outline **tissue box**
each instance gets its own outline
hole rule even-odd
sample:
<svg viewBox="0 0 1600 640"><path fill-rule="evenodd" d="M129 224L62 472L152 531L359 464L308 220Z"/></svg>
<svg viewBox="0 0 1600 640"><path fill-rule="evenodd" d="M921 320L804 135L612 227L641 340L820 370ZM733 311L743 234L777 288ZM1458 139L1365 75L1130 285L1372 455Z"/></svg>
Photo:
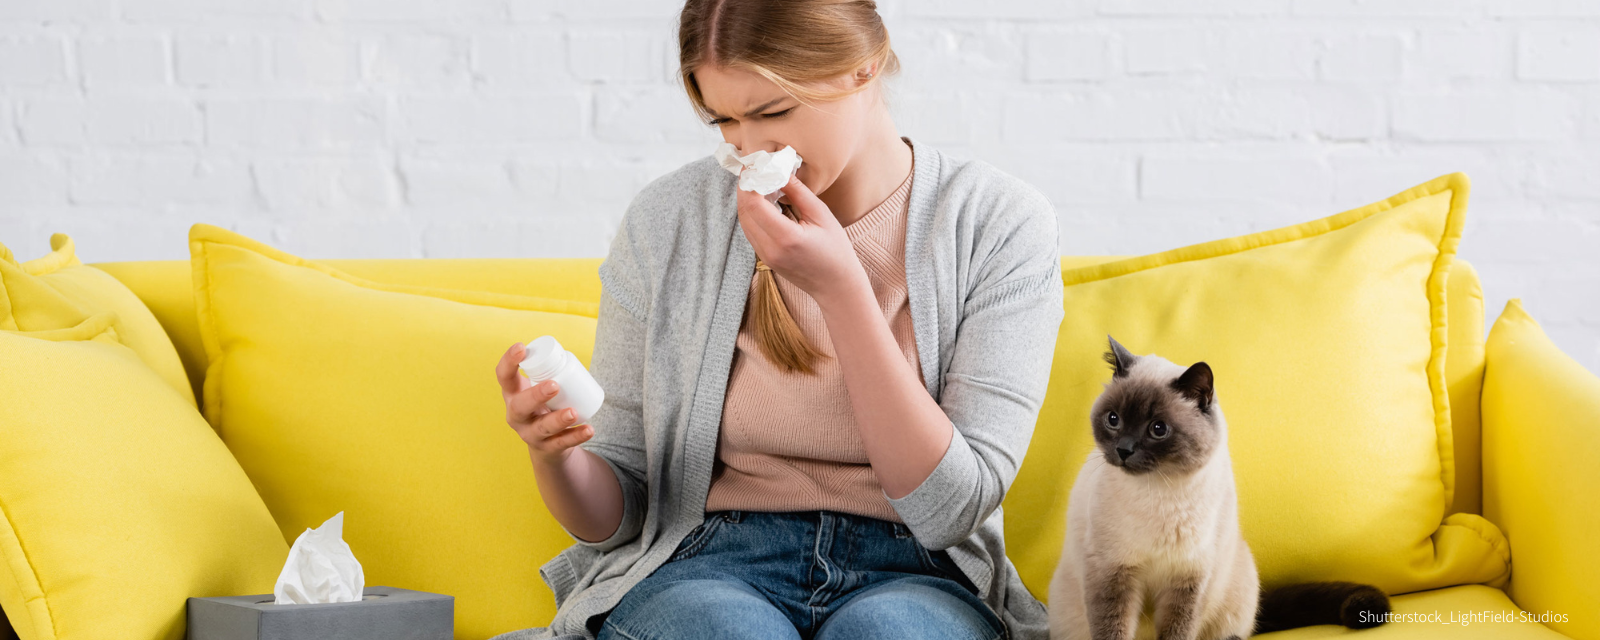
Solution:
<svg viewBox="0 0 1600 640"><path fill-rule="evenodd" d="M344 640L452 640L453 630L454 596L381 586L363 589L363 600L358 602L276 605L273 594L187 599L188 640L307 640L333 638Z"/></svg>

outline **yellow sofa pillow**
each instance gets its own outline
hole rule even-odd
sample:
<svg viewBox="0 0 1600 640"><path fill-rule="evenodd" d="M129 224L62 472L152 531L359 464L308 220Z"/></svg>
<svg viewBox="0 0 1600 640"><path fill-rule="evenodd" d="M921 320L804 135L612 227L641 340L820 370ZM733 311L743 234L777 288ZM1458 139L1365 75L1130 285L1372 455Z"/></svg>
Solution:
<svg viewBox="0 0 1600 640"><path fill-rule="evenodd" d="M104 311L72 327L28 332L0 331L0 472L0 602L21 640L94 640L124 638L181 640L185 635L186 598L270 593L289 548L250 481L196 410L131 350L117 341L117 313Z"/></svg>
<svg viewBox="0 0 1600 640"><path fill-rule="evenodd" d="M481 638L546 623L556 610L552 594L538 573L539 567L573 542L540 500L526 444L504 423L505 408L492 370L508 346L550 333L587 366L593 348L597 304L374 282L296 257L211 224L191 227L190 246L200 331L209 361L202 394L205 414L258 488L287 540L341 510L346 512L344 534L370 583L455 595L456 638Z"/></svg>
<svg viewBox="0 0 1600 640"><path fill-rule="evenodd" d="M1136 355L1154 353L1184 365L1205 360L1215 372L1217 397L1229 422L1229 448L1239 491L1242 527L1266 585L1315 580L1352 580L1374 584L1391 593L1503 579L1508 569L1504 538L1483 518L1466 513L1445 517L1452 486L1449 403L1443 383L1445 343L1445 277L1460 236L1469 186L1465 174L1445 175L1380 202L1310 222L1148 255L1063 270L1066 315L1061 325L1049 389L1029 451L1005 503L1009 553L1032 592L1045 595L1063 540L1067 499L1076 474L1094 447L1087 415L1111 373L1103 358L1109 333Z"/></svg>
<svg viewBox="0 0 1600 640"><path fill-rule="evenodd" d="M1501 527L1516 550L1516 567L1507 590L1512 599L1528 611L1541 615L1560 614L1543 622L1562 633L1576 639L1600 640L1600 593L1593 584L1600 571L1600 554L1593 552L1595 533L1600 530L1600 493L1594 489L1596 452L1600 452L1600 378L1560 350L1524 309L1520 299L1510 299L1490 330L1486 347L1486 362L1482 394L1484 489L1484 515Z"/></svg>
<svg viewBox="0 0 1600 640"><path fill-rule="evenodd" d="M82 263L76 255L73 240L65 233L56 233L51 236L52 253L37 259L18 263L8 248L0 244L0 298L12 298L0 305L10 305L15 317L8 321L0 317L0 328L13 330L33 328L57 328L74 326L89 316L104 311L116 312L121 330L118 338L186 399L192 407L196 405L193 389L173 343L166 331L139 297L110 274Z"/></svg>

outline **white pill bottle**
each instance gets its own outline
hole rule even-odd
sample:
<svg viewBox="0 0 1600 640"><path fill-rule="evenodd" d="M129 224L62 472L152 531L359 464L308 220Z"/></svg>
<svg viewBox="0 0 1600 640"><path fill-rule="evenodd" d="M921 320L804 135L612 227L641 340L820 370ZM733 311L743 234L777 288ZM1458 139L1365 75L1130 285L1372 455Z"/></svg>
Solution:
<svg viewBox="0 0 1600 640"><path fill-rule="evenodd" d="M544 335L525 345L525 359L519 363L519 367L535 385L554 378L559 387L558 393L545 404L552 411L572 408L576 414L574 425L587 423L599 409L604 400L604 391L584 367L574 354L564 349L553 336Z"/></svg>

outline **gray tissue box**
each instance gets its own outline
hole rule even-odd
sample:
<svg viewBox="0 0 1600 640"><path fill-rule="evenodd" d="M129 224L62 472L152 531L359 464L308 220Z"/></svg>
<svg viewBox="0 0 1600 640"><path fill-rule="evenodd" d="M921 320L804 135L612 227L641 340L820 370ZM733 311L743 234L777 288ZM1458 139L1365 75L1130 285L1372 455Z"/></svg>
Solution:
<svg viewBox="0 0 1600 640"><path fill-rule="evenodd" d="M346 640L452 640L454 596L381 586L363 589L363 600L358 602L276 605L272 594L187 599L188 640L317 640L327 638Z"/></svg>

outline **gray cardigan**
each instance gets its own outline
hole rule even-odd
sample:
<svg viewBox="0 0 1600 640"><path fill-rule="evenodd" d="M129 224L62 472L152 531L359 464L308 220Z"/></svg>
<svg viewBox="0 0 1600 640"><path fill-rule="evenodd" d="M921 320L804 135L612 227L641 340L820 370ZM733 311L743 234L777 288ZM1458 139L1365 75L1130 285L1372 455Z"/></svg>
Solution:
<svg viewBox="0 0 1600 640"><path fill-rule="evenodd" d="M629 589L665 562L680 541L702 521L716 454L724 395L756 257L736 218L735 178L708 155L652 181L631 201L599 272L603 288L590 370L607 394L593 420L594 436L581 447L602 457L616 473L624 494L624 514L618 530L605 541L575 543L539 569L559 606L550 626L504 633L493 640L594 638L585 621L612 609ZM985 162L948 155L924 143L915 143L905 253L908 296L923 381L955 428L951 443L931 475L911 493L888 502L926 548L946 550L1018 640L1042 640L1048 637L1046 607L1027 590L1004 551L1001 503L1027 450L1046 389L1059 325L1064 315L1056 214L1047 199L1033 187Z"/></svg>

